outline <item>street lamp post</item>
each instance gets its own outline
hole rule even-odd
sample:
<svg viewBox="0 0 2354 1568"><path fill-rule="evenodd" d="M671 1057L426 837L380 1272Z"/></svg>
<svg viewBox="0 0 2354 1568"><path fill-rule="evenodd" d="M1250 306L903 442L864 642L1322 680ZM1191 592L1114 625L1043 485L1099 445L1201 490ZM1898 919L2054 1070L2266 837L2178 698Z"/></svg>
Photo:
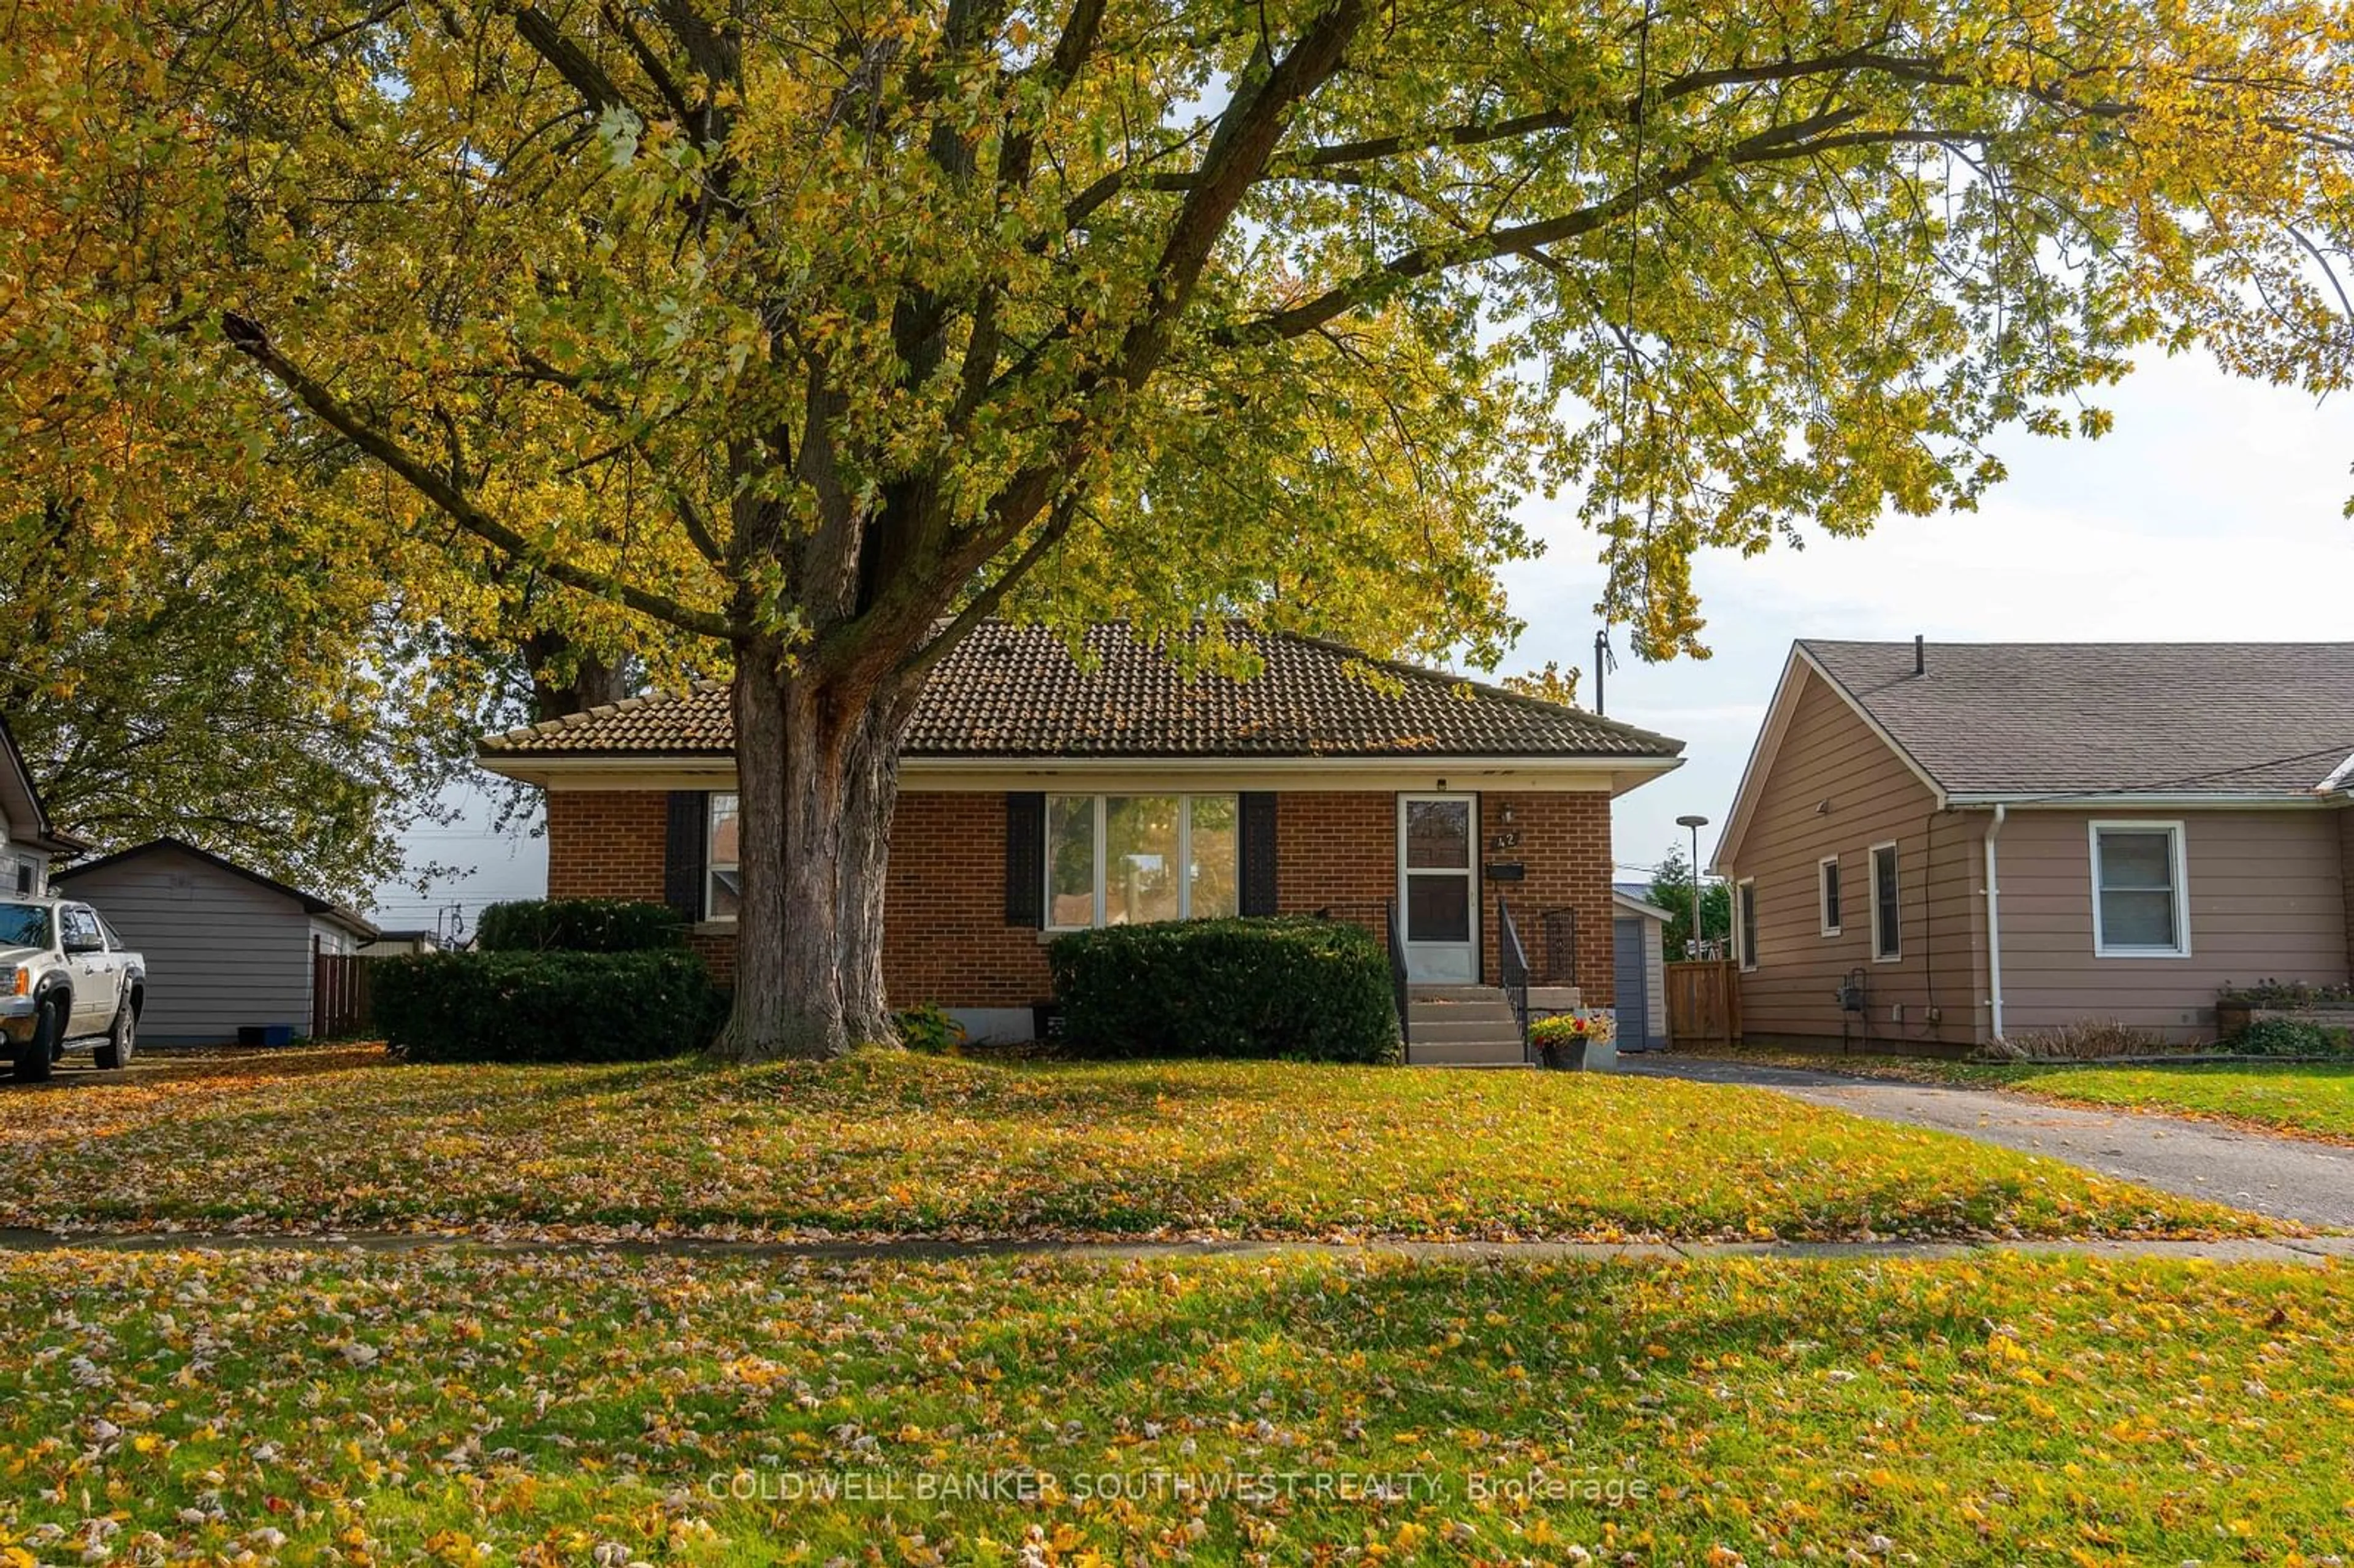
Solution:
<svg viewBox="0 0 2354 1568"><path fill-rule="evenodd" d="M1676 824L1691 830L1692 844L1691 867L1692 881L1692 927L1688 942L1687 959L1697 959L1701 952L1702 902L1698 845L1698 831L1710 822L1703 815L1689 814L1678 817Z"/></svg>

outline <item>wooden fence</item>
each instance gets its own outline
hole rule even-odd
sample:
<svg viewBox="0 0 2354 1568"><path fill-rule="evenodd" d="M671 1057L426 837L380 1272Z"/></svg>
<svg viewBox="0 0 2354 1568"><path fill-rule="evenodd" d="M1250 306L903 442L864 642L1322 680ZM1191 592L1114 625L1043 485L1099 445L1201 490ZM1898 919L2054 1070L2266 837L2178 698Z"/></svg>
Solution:
<svg viewBox="0 0 2354 1568"><path fill-rule="evenodd" d="M1665 964L1664 970L1670 1038L1675 1046L1737 1043L1742 1033L1739 973L1733 960L1702 960Z"/></svg>
<svg viewBox="0 0 2354 1568"><path fill-rule="evenodd" d="M362 1034L370 1027L372 990L369 972L374 959L350 955L323 952L319 937L313 936L311 1039L323 1041Z"/></svg>

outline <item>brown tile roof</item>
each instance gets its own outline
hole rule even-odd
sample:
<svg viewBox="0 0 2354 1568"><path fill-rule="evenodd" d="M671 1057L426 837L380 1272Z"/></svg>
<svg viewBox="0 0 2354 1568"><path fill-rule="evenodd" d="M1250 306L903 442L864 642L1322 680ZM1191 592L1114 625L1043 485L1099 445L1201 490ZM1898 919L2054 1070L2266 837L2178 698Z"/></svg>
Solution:
<svg viewBox="0 0 2354 1568"><path fill-rule="evenodd" d="M1925 673L1916 677L1912 643L1803 641L1799 647L1950 794L2118 794L2251 796L2310 794L2354 755L2354 643L1929 643Z"/></svg>
<svg viewBox="0 0 2354 1568"><path fill-rule="evenodd" d="M979 629L942 660L928 681L906 742L908 757L1044 758L1049 758L1575 757L1673 758L1683 743L1612 719L1418 667L1376 660L1333 643L1284 633L1233 632L1264 662L1260 673L1246 681L1205 673L1194 677L1122 623L1097 625L1087 634L1085 664L1048 629L992 623ZM727 755L733 739L726 690L709 683L686 694L657 694L483 739L484 756Z"/></svg>

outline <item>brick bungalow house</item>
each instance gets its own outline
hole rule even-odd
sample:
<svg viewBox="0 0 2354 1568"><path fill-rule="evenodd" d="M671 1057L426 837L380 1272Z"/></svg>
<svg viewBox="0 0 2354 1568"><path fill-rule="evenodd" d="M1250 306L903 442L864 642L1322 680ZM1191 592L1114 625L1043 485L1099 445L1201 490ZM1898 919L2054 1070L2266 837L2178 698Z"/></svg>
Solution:
<svg viewBox="0 0 2354 1568"><path fill-rule="evenodd" d="M2218 987L2272 979L2344 986L2354 953L2354 644L1943 644L1804 641L1794 644L1711 868L1732 882L1744 1030L1754 1040L1942 1052L2087 1022L2115 1021L2178 1043L2213 1038Z"/></svg>
<svg viewBox="0 0 2354 1568"><path fill-rule="evenodd" d="M1264 665L1253 679L1187 675L1156 646L1114 622L1088 632L1084 662L1047 630L991 623L966 639L931 673L906 742L886 892L885 980L895 1005L946 1005L980 1038L1028 1038L1049 984L1044 943L1054 932L1093 925L1225 915L1324 912L1382 930L1386 903L1404 908L1410 980L1435 991L1498 981L1498 899L1507 900L1540 978L1579 987L1586 1006L1607 1007L1613 994L1611 800L1680 764L1681 743L1583 711L1298 636L1237 632ZM720 973L731 965L737 877L732 726L726 690L716 685L631 700L484 739L482 766L546 790L550 895L663 899L683 910Z"/></svg>

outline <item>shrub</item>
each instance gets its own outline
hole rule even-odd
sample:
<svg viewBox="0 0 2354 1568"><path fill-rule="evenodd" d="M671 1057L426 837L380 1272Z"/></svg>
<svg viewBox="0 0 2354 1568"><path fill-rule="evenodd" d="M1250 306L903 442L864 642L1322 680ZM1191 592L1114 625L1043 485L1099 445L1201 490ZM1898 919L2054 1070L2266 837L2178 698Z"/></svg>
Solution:
<svg viewBox="0 0 2354 1568"><path fill-rule="evenodd" d="M1993 1060L2023 1061L2073 1061L2161 1054L2166 1049L2160 1036L2114 1021L2084 1020L2058 1028L1999 1040L1981 1049L1980 1054Z"/></svg>
<svg viewBox="0 0 2354 1568"><path fill-rule="evenodd" d="M900 1041L908 1050L928 1054L949 1054L958 1051L969 1038L966 1029L938 1004L926 1004L895 1013L894 1021Z"/></svg>
<svg viewBox="0 0 2354 1568"><path fill-rule="evenodd" d="M2340 1054L2354 1051L2354 1033L2309 1020L2275 1016L2260 1019L2221 1044L2232 1052L2253 1055L2309 1056Z"/></svg>
<svg viewBox="0 0 2354 1568"><path fill-rule="evenodd" d="M514 901L488 906L481 915L475 941L482 951L546 951L612 952L675 949L685 946L684 918L673 907L661 903L610 898L574 898Z"/></svg>
<svg viewBox="0 0 2354 1568"><path fill-rule="evenodd" d="M1050 968L1064 1022L1063 1045L1073 1055L1108 1057L1172 1055L1377 1062L1396 1060L1398 1034L1387 953L1374 938L1354 924L1302 917L1184 921L1113 927L1066 934L1050 944Z"/></svg>
<svg viewBox="0 0 2354 1568"><path fill-rule="evenodd" d="M379 959L372 973L374 1014L394 1054L418 1062L583 1062L642 1060L683 1054L706 1046L723 1019L721 998L698 955L682 948L665 951L610 952L468 952Z"/></svg>

